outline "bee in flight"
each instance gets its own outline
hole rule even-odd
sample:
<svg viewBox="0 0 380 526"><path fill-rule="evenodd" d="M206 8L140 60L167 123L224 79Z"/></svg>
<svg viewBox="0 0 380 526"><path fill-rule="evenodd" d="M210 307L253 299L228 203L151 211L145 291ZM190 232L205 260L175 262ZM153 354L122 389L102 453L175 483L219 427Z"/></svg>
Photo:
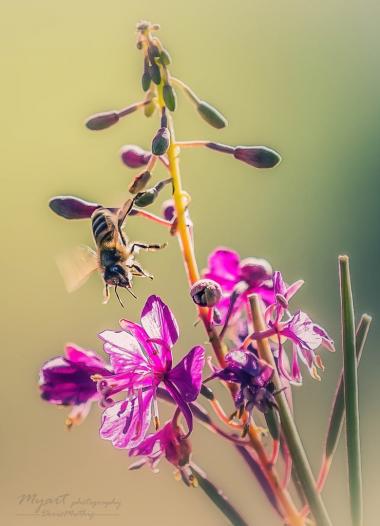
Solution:
<svg viewBox="0 0 380 526"><path fill-rule="evenodd" d="M96 251L86 246L79 247L68 257L59 257L58 264L65 281L66 287L70 292L75 290L85 283L94 271L99 270L104 282L104 303L108 302L110 296L109 288L114 286L116 295L121 305L123 305L118 295L117 288L124 288L132 295L136 297L132 291L133 276L147 277L153 280L153 276L144 270L135 259L135 254L140 250L156 251L164 248L167 244L148 244L129 241L123 229L125 222L133 207L133 199L128 199L121 208L117 209L104 207L94 203L90 203L74 197L55 197L50 200L49 206L55 213L68 219L78 219L87 218L91 219L93 235L96 247Z"/></svg>

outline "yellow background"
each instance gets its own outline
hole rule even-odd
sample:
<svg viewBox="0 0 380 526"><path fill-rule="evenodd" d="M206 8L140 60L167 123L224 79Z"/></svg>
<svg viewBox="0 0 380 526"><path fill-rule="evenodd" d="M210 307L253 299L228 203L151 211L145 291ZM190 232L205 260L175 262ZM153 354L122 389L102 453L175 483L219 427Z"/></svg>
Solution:
<svg viewBox="0 0 380 526"><path fill-rule="evenodd" d="M136 282L137 302L129 298L126 314L114 300L105 308L101 303L101 284L97 277L75 294L67 295L55 265L55 255L77 244L92 242L88 222L64 222L47 208L50 196L69 193L107 204L118 204L125 195L132 174L119 162L118 149L127 142L148 147L158 123L135 113L107 132L91 133L82 126L86 117L95 112L126 106L140 97L141 56L135 48L134 24L142 17L161 24L161 37L173 56L173 73L190 84L198 94L224 111L231 125L221 132L207 127L181 93L175 115L178 139L208 138L232 144L264 144L280 150L284 162L273 171L259 171L210 151L185 151L182 157L183 182L193 199L191 207L195 228L197 258L203 268L208 254L217 244L233 247L243 255L265 257L291 281L303 277L307 283L296 299L301 307L329 331L337 343L337 354L325 356L326 370L321 384L306 377L304 387L295 390L297 419L314 469L318 469L330 402L341 365L337 254L350 253L357 314L366 311L376 317L360 368L360 394L365 516L365 526L378 525L378 397L379 231L379 3L372 0L306 2L302 1L178 1L64 0L3 0L0 5L1 81L1 121L2 361L1 514L9 526L36 524L59 525L66 521L18 516L24 509L16 501L23 492L46 497L68 492L73 496L92 499L119 498L122 502L119 517L93 519L94 525L221 525L224 520L200 492L189 490L173 480L170 467L163 465L159 476L148 471L128 472L128 455L98 438L99 414L95 407L85 424L67 434L63 425L66 412L40 401L37 388L38 368L46 359L61 353L66 340L101 351L96 335L101 329L115 327L123 314L136 320L145 298L154 291L170 304L181 325L181 339L175 350L178 359L193 344L205 340L201 328L193 329L194 310L187 293L185 275L177 244L163 229L138 218L130 220L128 233L132 238L152 242L171 241L167 251L141 256L141 261L156 277L155 283ZM242 462L230 446L198 427L193 436L194 457L254 525L279 523ZM335 526L348 524L347 474L342 440L324 495ZM69 518L67 524L82 524L87 521ZM165 176L161 166L156 176Z"/></svg>

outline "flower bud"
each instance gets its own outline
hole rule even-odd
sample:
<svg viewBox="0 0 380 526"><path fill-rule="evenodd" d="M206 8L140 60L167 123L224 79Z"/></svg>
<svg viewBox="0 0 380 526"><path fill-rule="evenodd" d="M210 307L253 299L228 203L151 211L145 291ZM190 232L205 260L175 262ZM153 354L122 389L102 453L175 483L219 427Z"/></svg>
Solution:
<svg viewBox="0 0 380 526"><path fill-rule="evenodd" d="M235 148L235 149L233 154L235 158L257 168L271 168L276 166L281 160L281 156L275 151L269 148L262 146L243 147L239 146Z"/></svg>
<svg viewBox="0 0 380 526"><path fill-rule="evenodd" d="M190 290L190 294L194 302L198 305L202 307L212 307L218 303L222 295L222 291L220 285L216 282L212 280L208 279L201 279L194 284Z"/></svg>
<svg viewBox="0 0 380 526"><path fill-rule="evenodd" d="M166 66L170 65L171 61L171 58L169 52L165 49L163 49L160 54L160 61L162 65Z"/></svg>
<svg viewBox="0 0 380 526"><path fill-rule="evenodd" d="M162 215L166 220L171 222L174 218L175 214L175 210L174 201L170 199L163 202L162 207Z"/></svg>
<svg viewBox="0 0 380 526"><path fill-rule="evenodd" d="M101 206L100 204L88 202L76 197L70 196L58 196L52 198L49 202L49 207L58 215L67 219L82 219L89 218L95 210Z"/></svg>
<svg viewBox="0 0 380 526"><path fill-rule="evenodd" d="M170 111L174 111L176 107L176 95L174 90L170 84L165 84L163 88L163 98L166 106Z"/></svg>
<svg viewBox="0 0 380 526"><path fill-rule="evenodd" d="M151 173L148 171L144 171L136 176L133 180L129 187L129 192L132 194L136 194L140 192L144 189L146 185L149 181L151 177Z"/></svg>
<svg viewBox="0 0 380 526"><path fill-rule="evenodd" d="M136 196L134 200L134 204L139 207L142 208L148 206L154 202L158 196L158 192L156 188L152 188L142 192L139 192Z"/></svg>
<svg viewBox="0 0 380 526"><path fill-rule="evenodd" d="M253 287L271 278L273 273L272 268L268 261L264 259L260 259L251 257L253 258L247 258L242 260L240 264L240 274L242 279L251 287Z"/></svg>
<svg viewBox="0 0 380 526"><path fill-rule="evenodd" d="M170 133L167 127L161 127L158 131L152 142L152 154L159 156L165 154L169 147L170 143Z"/></svg>
<svg viewBox="0 0 380 526"><path fill-rule="evenodd" d="M156 105L154 100L152 99L148 104L144 105L144 115L149 118L150 117L153 115L156 109Z"/></svg>
<svg viewBox="0 0 380 526"><path fill-rule="evenodd" d="M199 101L197 105L197 110L201 117L208 123L213 127L219 129L223 128L227 126L228 122L224 116L217 110L211 105L204 101Z"/></svg>
<svg viewBox="0 0 380 526"><path fill-rule="evenodd" d="M119 121L119 114L113 110L109 112L99 113L92 116L87 120L85 124L87 128L93 131L96 131L108 128L115 124Z"/></svg>
<svg viewBox="0 0 380 526"><path fill-rule="evenodd" d="M143 150L143 149L136 145L126 145L121 148L120 155L123 163L130 168L139 168L147 165L151 157L151 153L147 151Z"/></svg>
<svg viewBox="0 0 380 526"><path fill-rule="evenodd" d="M149 66L149 74L153 82L157 85L159 85L161 81L161 75L159 66L154 62L154 63Z"/></svg>

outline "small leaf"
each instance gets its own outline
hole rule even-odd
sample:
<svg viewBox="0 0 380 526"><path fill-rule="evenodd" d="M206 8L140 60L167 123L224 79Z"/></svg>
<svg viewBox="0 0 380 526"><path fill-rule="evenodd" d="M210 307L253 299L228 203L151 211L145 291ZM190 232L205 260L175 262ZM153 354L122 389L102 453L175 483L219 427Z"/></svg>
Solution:
<svg viewBox="0 0 380 526"><path fill-rule="evenodd" d="M197 110L201 117L214 128L221 129L227 126L228 122L224 116L221 113L208 103L204 101L200 101L197 105Z"/></svg>
<svg viewBox="0 0 380 526"><path fill-rule="evenodd" d="M171 85L167 84L163 87L163 96L166 107L171 111L174 111L176 107L176 95L174 90Z"/></svg>

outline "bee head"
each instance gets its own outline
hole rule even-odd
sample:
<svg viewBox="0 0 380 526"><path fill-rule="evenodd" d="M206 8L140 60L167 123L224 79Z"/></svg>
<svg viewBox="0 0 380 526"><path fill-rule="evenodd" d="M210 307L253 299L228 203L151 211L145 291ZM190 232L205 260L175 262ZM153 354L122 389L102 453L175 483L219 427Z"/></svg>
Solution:
<svg viewBox="0 0 380 526"><path fill-rule="evenodd" d="M124 267L118 264L114 264L106 267L104 273L104 281L109 285L117 287L130 288L131 286L131 276Z"/></svg>

